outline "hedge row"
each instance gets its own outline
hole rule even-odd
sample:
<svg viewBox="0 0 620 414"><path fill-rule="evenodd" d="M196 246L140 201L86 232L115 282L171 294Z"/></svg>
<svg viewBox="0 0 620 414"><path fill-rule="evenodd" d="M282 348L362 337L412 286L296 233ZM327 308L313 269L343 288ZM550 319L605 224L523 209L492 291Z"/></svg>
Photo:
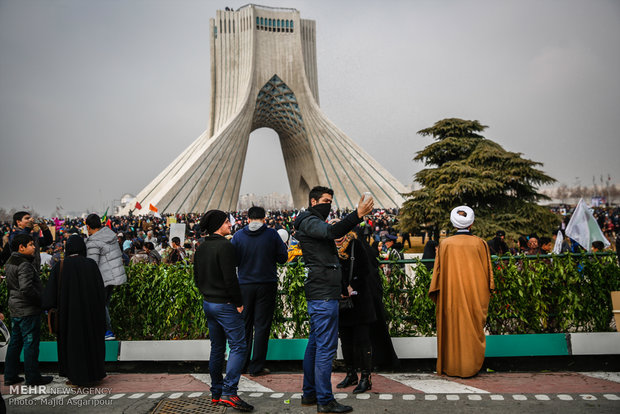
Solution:
<svg viewBox="0 0 620 414"><path fill-rule="evenodd" d="M494 274L496 290L492 293L486 330L491 334L512 334L570 332L597 332L613 330L610 291L620 290L620 271L615 254L599 255L586 254L537 257L507 257L494 260ZM116 288L112 298L110 311L115 333L120 340L201 339L207 337L208 330L201 303L201 296L193 282L192 264L163 265L157 266L140 264L128 267L128 283ZM411 260L387 263L390 269L388 278L381 272L385 310L392 336L431 336L436 333L435 307L427 294L432 272L419 260ZM303 266L295 265L281 268L280 289L272 331L273 338L298 338L307 336L309 327L303 287ZM4 313L8 315L6 283L0 285L0 299ZM412 278L405 276L406 266L416 276ZM44 270L42 278L47 279L48 271ZM52 339L44 332L43 340Z"/></svg>

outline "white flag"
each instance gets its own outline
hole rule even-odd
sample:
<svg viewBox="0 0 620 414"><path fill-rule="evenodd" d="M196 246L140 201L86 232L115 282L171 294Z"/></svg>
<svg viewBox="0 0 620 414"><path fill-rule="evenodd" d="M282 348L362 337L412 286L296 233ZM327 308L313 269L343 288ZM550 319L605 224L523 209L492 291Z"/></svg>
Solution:
<svg viewBox="0 0 620 414"><path fill-rule="evenodd" d="M598 224L583 199L580 200L566 228L565 234L569 237L574 240L586 250L591 252L592 242L597 241L602 241L606 248L611 245L603 234Z"/></svg>
<svg viewBox="0 0 620 414"><path fill-rule="evenodd" d="M234 226L236 222L235 218L234 217L230 212L229 215L229 220L231 224L231 226Z"/></svg>
<svg viewBox="0 0 620 414"><path fill-rule="evenodd" d="M563 236L561 231L558 231L555 242L553 252L555 254L560 254L562 249L563 240Z"/></svg>

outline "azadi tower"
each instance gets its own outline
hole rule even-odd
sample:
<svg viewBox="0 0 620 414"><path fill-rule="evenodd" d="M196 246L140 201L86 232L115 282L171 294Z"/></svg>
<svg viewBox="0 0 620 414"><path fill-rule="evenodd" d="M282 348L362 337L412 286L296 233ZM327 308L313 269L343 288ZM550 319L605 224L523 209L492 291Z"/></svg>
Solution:
<svg viewBox="0 0 620 414"><path fill-rule="evenodd" d="M401 207L406 189L391 174L333 124L320 110L318 90L315 21L302 19L298 10L248 5L236 11L217 11L215 19L210 19L211 105L208 130L201 135L149 184L136 196L144 211L148 211L149 203L158 208L159 212L201 212L215 208L227 211L236 210L250 132L264 126L275 130L279 137L295 208L307 206L309 190L316 185L330 186L335 192L334 204L339 208L354 208L364 191L370 191L375 199L375 206L382 208Z"/></svg>

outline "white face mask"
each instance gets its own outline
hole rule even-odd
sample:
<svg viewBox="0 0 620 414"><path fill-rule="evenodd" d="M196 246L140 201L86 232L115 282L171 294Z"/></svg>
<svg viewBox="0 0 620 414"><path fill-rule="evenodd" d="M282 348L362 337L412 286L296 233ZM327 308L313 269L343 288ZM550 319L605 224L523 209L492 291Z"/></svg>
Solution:
<svg viewBox="0 0 620 414"><path fill-rule="evenodd" d="M250 222L248 225L249 230L251 231L255 231L259 229L264 225L262 224L264 223L256 221L258 222Z"/></svg>

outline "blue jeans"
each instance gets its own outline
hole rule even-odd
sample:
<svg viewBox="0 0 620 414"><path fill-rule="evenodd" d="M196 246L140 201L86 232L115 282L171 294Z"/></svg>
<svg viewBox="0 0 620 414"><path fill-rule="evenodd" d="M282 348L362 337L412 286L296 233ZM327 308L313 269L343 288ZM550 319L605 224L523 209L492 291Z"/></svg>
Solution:
<svg viewBox="0 0 620 414"><path fill-rule="evenodd" d="M5 381L15 380L18 376L18 368L20 355L23 346L24 354L24 369L26 382L30 383L39 379L41 375L39 370L38 363L40 336L41 317L39 314L22 317L11 317L12 328L11 337L6 351L4 377Z"/></svg>
<svg viewBox="0 0 620 414"><path fill-rule="evenodd" d="M211 379L211 393L217 395L237 395L238 384L245 359L247 350L245 338L245 326L242 314L238 312L236 306L232 304L221 304L203 301L203 309L206 315L211 343L211 350L209 364L209 368ZM222 375L227 339L230 350L224 379Z"/></svg>
<svg viewBox="0 0 620 414"><path fill-rule="evenodd" d="M331 384L332 361L337 350L338 338L338 322L339 300L307 300L310 323L310 333L303 363L304 374L303 383L303 395L308 396L316 395L319 404L324 405L334 399Z"/></svg>

